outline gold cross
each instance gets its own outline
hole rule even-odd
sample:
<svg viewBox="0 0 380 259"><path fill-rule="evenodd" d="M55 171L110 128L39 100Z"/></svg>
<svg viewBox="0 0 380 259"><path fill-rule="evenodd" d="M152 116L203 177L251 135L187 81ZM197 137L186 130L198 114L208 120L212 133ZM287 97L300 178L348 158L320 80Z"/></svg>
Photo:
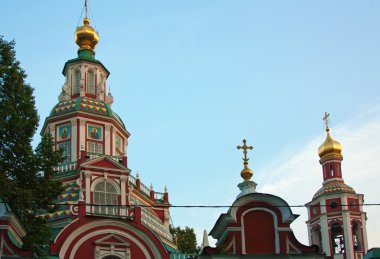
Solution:
<svg viewBox="0 0 380 259"><path fill-rule="evenodd" d="M323 118L324 122L325 120L326 131L329 131L328 122L329 124L329 118L330 114L326 112L325 113L325 114Z"/></svg>
<svg viewBox="0 0 380 259"><path fill-rule="evenodd" d="M248 146L246 145L246 141L247 140L243 139L243 146L237 146L237 149L243 149L244 157L243 159L244 163L244 164L248 164L249 157L248 159L247 157L247 150L252 150L253 148L252 146Z"/></svg>

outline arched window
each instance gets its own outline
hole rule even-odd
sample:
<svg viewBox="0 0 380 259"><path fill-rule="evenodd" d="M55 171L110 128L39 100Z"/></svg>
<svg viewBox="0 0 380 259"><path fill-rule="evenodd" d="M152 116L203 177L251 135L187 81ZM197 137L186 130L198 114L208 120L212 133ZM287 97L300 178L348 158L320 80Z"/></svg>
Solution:
<svg viewBox="0 0 380 259"><path fill-rule="evenodd" d="M76 70L75 73L75 79L74 90L74 94L79 93L80 93L80 86L81 74L79 70Z"/></svg>
<svg viewBox="0 0 380 259"><path fill-rule="evenodd" d="M361 251L362 249L362 244L361 231L361 227L359 222L355 221L352 223L352 227L353 243L355 251Z"/></svg>
<svg viewBox="0 0 380 259"><path fill-rule="evenodd" d="M317 226L312 229L311 237L312 239L312 244L317 245L320 249L321 252L323 250L322 245L322 238L321 233L320 226Z"/></svg>
<svg viewBox="0 0 380 259"><path fill-rule="evenodd" d="M344 244L343 230L341 224L337 223L333 223L331 226L331 240L333 249L335 254L340 254L344 253L345 249Z"/></svg>
<svg viewBox="0 0 380 259"><path fill-rule="evenodd" d="M108 181L105 180L100 182L95 186L94 191L94 203L99 206L94 206L94 212L98 214L115 215L115 216L119 215L118 198L118 194L117 190L113 184L112 184Z"/></svg>
<svg viewBox="0 0 380 259"><path fill-rule="evenodd" d="M91 70L90 69L87 73L87 93L91 94L95 94L95 83L94 72Z"/></svg>

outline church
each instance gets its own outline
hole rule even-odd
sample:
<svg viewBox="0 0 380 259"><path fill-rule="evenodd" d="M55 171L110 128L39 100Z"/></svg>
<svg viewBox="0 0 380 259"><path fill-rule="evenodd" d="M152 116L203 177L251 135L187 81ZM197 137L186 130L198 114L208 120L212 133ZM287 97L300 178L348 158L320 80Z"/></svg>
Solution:
<svg viewBox="0 0 380 259"><path fill-rule="evenodd" d="M237 186L241 191L228 211L220 216L209 234L217 240L216 247L205 247L198 258L202 259L211 258L236 258L235 255L250 255L250 258L277 258L291 258L283 255L292 255L298 258L308 258L363 259L368 249L366 227L366 214L363 210L363 195L356 193L354 189L344 183L341 165L343 158L341 153L342 147L340 143L332 138L329 132L328 120L329 114L325 112L326 138L318 149L323 178L322 187L316 192L311 201L306 204L309 219L307 223L310 246L303 245L296 239L290 225L299 215L294 214L286 201L276 195L256 192L256 183L250 180L253 174L252 170L248 166L247 150L254 148L246 145L246 140L243 140L243 146L237 147L244 150L244 167L240 174L244 181ZM226 257L225 253L231 255Z"/></svg>
<svg viewBox="0 0 380 259"><path fill-rule="evenodd" d="M64 150L64 161L56 170L55 180L62 182L65 189L57 201L60 206L58 211L52 214L46 214L53 234L49 248L50 258L72 259L77 258L116 259L120 258L155 259L180 258L175 241L169 230L170 222L170 205L168 190L157 191L141 182L138 175L133 175L128 167L127 147L130 134L123 121L112 108L114 99L111 93L107 93L107 80L110 73L102 62L95 58L95 48L99 41L99 35L91 25L86 15L81 26L75 30L75 42L78 46L77 57L66 62L63 68L64 84L58 98L59 102L53 107L49 116L45 120L41 134L51 134L55 141L55 148ZM247 258L308 258L362 259L368 249L366 229L366 214L363 210L363 195L356 193L354 189L344 183L341 165L343 157L341 144L330 136L328 122L328 114L326 114L326 139L318 149L321 164L322 186L306 205L309 218L307 225L310 246L302 244L296 239L290 225L299 216L294 214L288 203L280 197L270 194L256 192L256 183L251 180L253 173L248 164L248 150L252 149L244 139L243 146L238 146L244 153L244 166L241 172L242 182L238 185L240 192L228 211L220 216L208 234L217 240L216 247L205 246L198 258L238 258L241 254ZM22 249L22 240L25 230L7 205L2 203L0 207L0 258L30 258L34 255L29 251Z"/></svg>

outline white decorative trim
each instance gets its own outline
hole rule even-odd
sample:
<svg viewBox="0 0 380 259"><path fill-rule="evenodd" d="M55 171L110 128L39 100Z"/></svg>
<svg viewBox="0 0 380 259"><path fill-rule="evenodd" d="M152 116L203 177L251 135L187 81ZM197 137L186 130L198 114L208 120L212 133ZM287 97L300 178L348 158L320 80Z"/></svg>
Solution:
<svg viewBox="0 0 380 259"><path fill-rule="evenodd" d="M91 192L94 192L94 189L95 187L99 182L106 181L110 183L114 186L116 190L118 195L120 195L121 192L119 184L113 179L111 178L107 178L99 177L97 178L92 182L91 187Z"/></svg>
<svg viewBox="0 0 380 259"><path fill-rule="evenodd" d="M102 229L103 230L99 230L91 232L83 237L77 241L71 251L69 259L75 259L75 255L77 251L82 244L89 239L93 237L101 234L112 233L120 235L125 237L129 239L135 243L142 251L143 252L146 259L151 259L149 253L141 242L134 237L122 231L118 230ZM61 252L60 254L60 258L64 258L65 257L61 257ZM160 257L154 257L157 258L162 258Z"/></svg>
<svg viewBox="0 0 380 259"><path fill-rule="evenodd" d="M288 238L287 236L286 238L286 253L289 254L297 254L301 253L300 249L299 249L293 245ZM294 252L290 252L289 249L290 247L294 249L295 250Z"/></svg>
<svg viewBox="0 0 380 259"><path fill-rule="evenodd" d="M75 222L79 220L79 218L77 218L75 219L63 228L59 233L54 240L54 244L56 243L58 238L59 238L62 233L64 233L65 230L71 225L75 223Z"/></svg>
<svg viewBox="0 0 380 259"><path fill-rule="evenodd" d="M135 233L144 241L147 247L151 249L152 252L155 259L161 259L160 251L159 250L151 239L145 233L138 229L132 226L125 222L117 221L115 220L105 219L103 220L99 220L83 225L71 232L69 236L65 240L60 249L59 254L59 258L65 258L65 255L68 249L75 239L83 233L93 228L101 226L105 227L104 229L97 231L98 234L107 234L111 233L118 234L125 237L129 238L131 236L124 231L121 231L110 228L111 227L120 227ZM133 241L140 247L146 248L139 241L132 237L130 240ZM83 244L83 242L89 237L86 235L87 238L83 238L76 243L76 246L81 240ZM70 255L72 259L73 250ZM66 226L64 229L70 225L75 221ZM96 232L91 232L90 231L90 235L94 233ZM80 248L78 244L77 249ZM62 234L63 230L59 233ZM147 258L150 258L149 254ZM58 237L54 240L56 241Z"/></svg>

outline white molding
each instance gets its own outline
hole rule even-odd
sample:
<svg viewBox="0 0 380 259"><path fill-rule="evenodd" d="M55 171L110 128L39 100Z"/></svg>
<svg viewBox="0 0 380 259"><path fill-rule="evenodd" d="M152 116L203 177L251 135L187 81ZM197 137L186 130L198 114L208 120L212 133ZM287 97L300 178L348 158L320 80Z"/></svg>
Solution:
<svg viewBox="0 0 380 259"><path fill-rule="evenodd" d="M134 233L139 236L146 245L146 248L149 248L152 252L155 259L159 259L162 258L159 250L149 236L141 230L134 227L125 222L117 220L107 219L102 219L104 220L99 220L91 222L81 226L70 233L66 238L64 242L60 248L59 254L59 258L65 258L68 249L75 239L83 233L97 227L104 227L104 229L98 230L99 234L104 234L114 233L129 238L130 235L125 232L127 231L116 230L111 227L120 227L130 231ZM135 238L132 237L130 240L135 241ZM77 246L79 241L75 241ZM136 241L142 245L137 239ZM90 232L91 234L96 232ZM63 231L59 232L62 234Z"/></svg>
<svg viewBox="0 0 380 259"><path fill-rule="evenodd" d="M141 249L146 259L151 259L149 253L144 245L138 240L134 237L122 231L118 230L102 229L103 230L99 230L91 232L84 236L76 242L74 246L71 251L69 259L76 259L75 255L80 246L89 239L95 236L103 234L112 233L120 235L125 237L129 239ZM159 254L159 257L154 257L158 259L162 257ZM59 258L63 258L65 257L61 257L61 252Z"/></svg>

